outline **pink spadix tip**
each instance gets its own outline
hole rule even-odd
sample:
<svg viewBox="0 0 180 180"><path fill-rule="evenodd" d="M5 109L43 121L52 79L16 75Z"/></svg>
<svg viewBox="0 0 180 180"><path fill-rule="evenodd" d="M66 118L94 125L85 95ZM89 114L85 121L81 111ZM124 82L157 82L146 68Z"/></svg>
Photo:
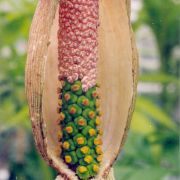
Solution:
<svg viewBox="0 0 180 180"><path fill-rule="evenodd" d="M97 37L98 35L97 30L99 23L99 15L98 13L99 9L98 4L98 0L61 0L59 8L59 21L58 42L58 50L59 60L60 68L59 66L60 79L66 79L71 83L79 79L82 81L82 86L84 91L86 91L91 87L95 86L96 82L96 72L98 55L98 47L97 49L98 43Z"/></svg>

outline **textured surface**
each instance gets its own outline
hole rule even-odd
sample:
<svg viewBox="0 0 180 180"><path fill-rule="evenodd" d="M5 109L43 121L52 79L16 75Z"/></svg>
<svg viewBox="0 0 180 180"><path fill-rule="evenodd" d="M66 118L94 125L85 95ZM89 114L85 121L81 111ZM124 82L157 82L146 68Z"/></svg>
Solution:
<svg viewBox="0 0 180 180"><path fill-rule="evenodd" d="M58 138L61 143L58 144L62 147L61 157L68 166L71 169L76 172L78 177L82 179L87 179L95 176L99 171L103 156L102 147L102 129L100 128L101 120L99 108L99 97L96 86L90 88L85 92L83 92L82 87L82 81L78 80L70 84L66 79L62 84L63 84L61 91L59 93L60 102L58 107L59 111L59 115L57 125L60 125L61 129L63 130L59 133L63 135Z"/></svg>
<svg viewBox="0 0 180 180"><path fill-rule="evenodd" d="M96 87L97 76L96 75L97 71L98 49L97 44L98 46L99 4L99 0L61 0L59 6L59 20L58 43L59 75L59 79L64 82L60 95L62 102L60 106L60 110L59 119L62 130L62 148L61 157L70 169L74 170L81 179L86 179L90 177L94 177L99 171L99 164L102 160L102 148L99 146L101 142L99 135L98 125L100 121L99 113L96 105L98 97ZM99 151L96 150L97 147Z"/></svg>
<svg viewBox="0 0 180 180"><path fill-rule="evenodd" d="M68 82L72 82L76 80L81 79L83 86L82 86L85 91L96 84L96 66L98 57L97 56L97 43L98 45L97 38L97 30L99 22L98 15L98 0L61 0L59 10L59 23L60 29L58 34L59 44L59 59L60 63L59 65L60 79L67 78Z"/></svg>

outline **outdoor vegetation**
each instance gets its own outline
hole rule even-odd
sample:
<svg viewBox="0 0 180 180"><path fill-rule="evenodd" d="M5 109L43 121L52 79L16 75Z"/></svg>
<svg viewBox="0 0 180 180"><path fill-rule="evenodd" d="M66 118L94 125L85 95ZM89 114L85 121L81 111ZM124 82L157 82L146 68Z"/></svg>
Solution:
<svg viewBox="0 0 180 180"><path fill-rule="evenodd" d="M180 52L180 2L173 0L144 0L142 9L140 10L138 19L132 25L136 32L140 26L144 24L150 27L156 39L160 59L159 59L161 66L158 72L144 72L140 74L139 79L140 83L157 83L161 85L162 89L159 94L147 93L139 93L137 97L136 105L130 130L127 141L115 165L115 173L117 180L172 180L177 180L180 178L179 165L179 113L180 103L179 99L180 85L178 80L180 65L180 53L176 53L178 48ZM57 173L45 164L35 149L28 113L28 109L24 91L24 76L26 56L26 49L29 29L37 1L29 0L1 0L0 3L0 180L12 179L27 180L53 180Z"/></svg>

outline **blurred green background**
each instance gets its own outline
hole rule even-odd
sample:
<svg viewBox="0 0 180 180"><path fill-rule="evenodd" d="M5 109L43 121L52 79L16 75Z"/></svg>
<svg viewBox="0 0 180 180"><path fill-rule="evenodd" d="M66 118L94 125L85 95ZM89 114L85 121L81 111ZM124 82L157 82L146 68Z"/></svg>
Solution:
<svg viewBox="0 0 180 180"><path fill-rule="evenodd" d="M178 81L180 66L180 2L177 0L132 0L132 20L133 28L135 32L140 59L140 73L136 106L128 138L126 143L114 167L117 180L180 180L179 151L179 126L180 122L179 79ZM31 22L37 1L29 0L0 0L0 180L53 180L57 173L48 167L37 153L32 135L31 127L28 115L28 110L24 92L24 69L26 58L26 52L28 33Z"/></svg>

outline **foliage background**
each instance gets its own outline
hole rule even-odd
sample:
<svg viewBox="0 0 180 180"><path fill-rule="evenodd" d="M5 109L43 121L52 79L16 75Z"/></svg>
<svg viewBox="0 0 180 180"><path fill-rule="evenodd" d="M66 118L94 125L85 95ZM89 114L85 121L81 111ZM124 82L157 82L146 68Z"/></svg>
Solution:
<svg viewBox="0 0 180 180"><path fill-rule="evenodd" d="M138 80L142 83L158 83L162 89L159 94L139 92L135 110L128 139L115 165L115 174L117 180L138 180L142 179L151 180L176 180L180 179L179 164L179 109L180 105L179 98L179 76L180 56L173 56L174 49L180 48L180 2L173 0L160 0L156 1L152 0L144 0L142 9L139 12L138 19L133 24L134 31L137 31L139 27L145 24L151 29L157 42L157 50L159 54L160 68L156 71L142 71ZM54 179L56 172L47 166L37 153L34 145L28 113L27 105L24 93L24 70L26 55L26 47L29 29L36 3L36 1L28 0L0 0L0 180L14 179L23 180L49 180Z"/></svg>

